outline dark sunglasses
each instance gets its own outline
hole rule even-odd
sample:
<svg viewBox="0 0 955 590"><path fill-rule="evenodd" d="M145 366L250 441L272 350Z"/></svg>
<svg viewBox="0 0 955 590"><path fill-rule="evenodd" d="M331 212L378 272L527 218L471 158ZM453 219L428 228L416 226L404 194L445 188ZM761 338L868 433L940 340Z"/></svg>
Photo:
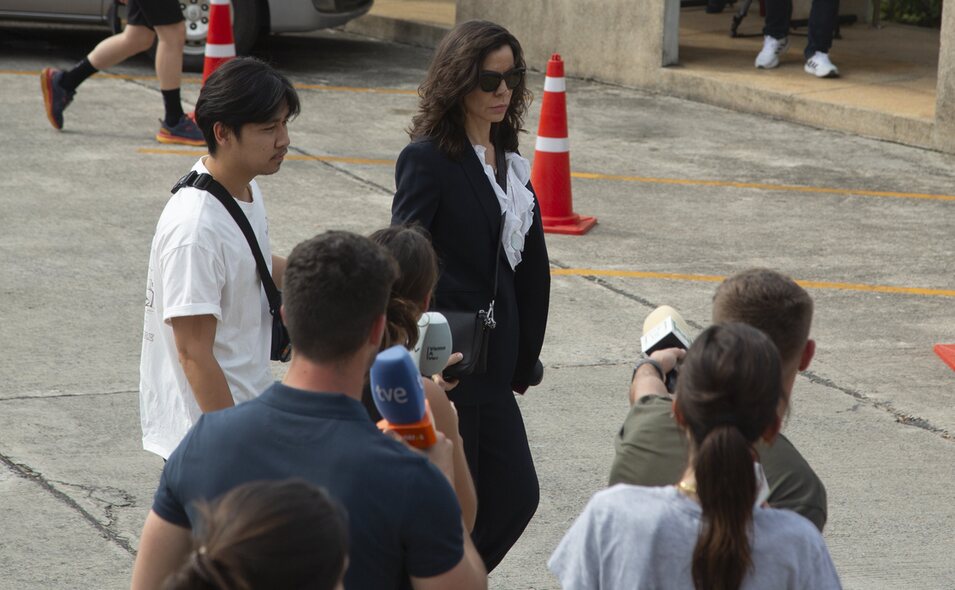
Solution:
<svg viewBox="0 0 955 590"><path fill-rule="evenodd" d="M524 78L525 69L524 67L515 68L503 73L491 71L481 71L479 74L479 86L482 91L487 92L494 92L499 86L503 79L507 89L512 90L518 86Z"/></svg>

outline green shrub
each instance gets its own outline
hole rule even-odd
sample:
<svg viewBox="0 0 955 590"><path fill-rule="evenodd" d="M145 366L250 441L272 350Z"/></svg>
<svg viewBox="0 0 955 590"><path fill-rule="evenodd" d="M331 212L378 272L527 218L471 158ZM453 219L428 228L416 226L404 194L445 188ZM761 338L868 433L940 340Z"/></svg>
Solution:
<svg viewBox="0 0 955 590"><path fill-rule="evenodd" d="M941 22L942 0L882 0L882 20L920 26L939 28Z"/></svg>

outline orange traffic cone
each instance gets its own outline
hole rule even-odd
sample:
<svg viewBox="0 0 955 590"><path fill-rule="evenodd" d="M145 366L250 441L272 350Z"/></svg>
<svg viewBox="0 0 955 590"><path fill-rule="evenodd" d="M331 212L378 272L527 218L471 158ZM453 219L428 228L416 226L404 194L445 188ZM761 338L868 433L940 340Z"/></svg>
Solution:
<svg viewBox="0 0 955 590"><path fill-rule="evenodd" d="M531 181L541 207L544 231L550 233L581 235L590 230L597 222L596 217L583 217L573 212L570 171L564 72L563 63L559 54L553 54L548 64L542 103L540 122L532 171Z"/></svg>
<svg viewBox="0 0 955 590"><path fill-rule="evenodd" d="M209 76L222 64L236 56L231 20L230 7L230 0L210 0L209 25L206 46L202 81L204 85Z"/></svg>
<svg viewBox="0 0 955 590"><path fill-rule="evenodd" d="M955 371L955 344L936 344L933 349L943 362L944 362Z"/></svg>

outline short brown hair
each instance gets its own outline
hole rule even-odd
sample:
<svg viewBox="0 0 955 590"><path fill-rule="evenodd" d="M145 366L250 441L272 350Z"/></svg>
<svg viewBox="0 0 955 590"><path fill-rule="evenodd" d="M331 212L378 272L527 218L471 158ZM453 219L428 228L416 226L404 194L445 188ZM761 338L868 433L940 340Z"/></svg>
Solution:
<svg viewBox="0 0 955 590"><path fill-rule="evenodd" d="M526 67L521 46L517 39L502 26L486 21L472 20L457 25L442 39L435 52L425 80L418 88L420 99L418 113L414 116L409 134L412 139L432 138L440 150L455 159L460 159L471 146L464 128L465 114L463 103L465 96L477 87L481 67L488 54L506 45L511 48L516 69ZM513 91L504 121L492 125L491 136L497 146L513 152L518 150L518 134L523 131L523 118L532 97L526 86L525 78Z"/></svg>
<svg viewBox="0 0 955 590"><path fill-rule="evenodd" d="M769 269L756 268L741 272L725 280L717 289L713 299L712 319L714 323L741 322L752 326L766 333L777 347L784 364L788 364L799 358L808 339L813 313L813 302L808 293L791 278Z"/></svg>
<svg viewBox="0 0 955 590"><path fill-rule="evenodd" d="M330 362L343 360L360 350L374 323L385 312L391 289L397 275L397 265L389 253L366 237L343 231L330 231L296 245L289 256L283 284L283 303L286 325L294 352L316 362Z"/></svg>

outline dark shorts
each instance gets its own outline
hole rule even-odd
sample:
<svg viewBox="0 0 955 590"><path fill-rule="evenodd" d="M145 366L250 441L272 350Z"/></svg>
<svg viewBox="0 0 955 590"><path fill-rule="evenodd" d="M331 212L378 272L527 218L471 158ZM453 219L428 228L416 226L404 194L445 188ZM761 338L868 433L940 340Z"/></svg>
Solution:
<svg viewBox="0 0 955 590"><path fill-rule="evenodd" d="M127 0L127 23L135 25L145 26L153 29L157 26L172 25L185 20L178 0Z"/></svg>

